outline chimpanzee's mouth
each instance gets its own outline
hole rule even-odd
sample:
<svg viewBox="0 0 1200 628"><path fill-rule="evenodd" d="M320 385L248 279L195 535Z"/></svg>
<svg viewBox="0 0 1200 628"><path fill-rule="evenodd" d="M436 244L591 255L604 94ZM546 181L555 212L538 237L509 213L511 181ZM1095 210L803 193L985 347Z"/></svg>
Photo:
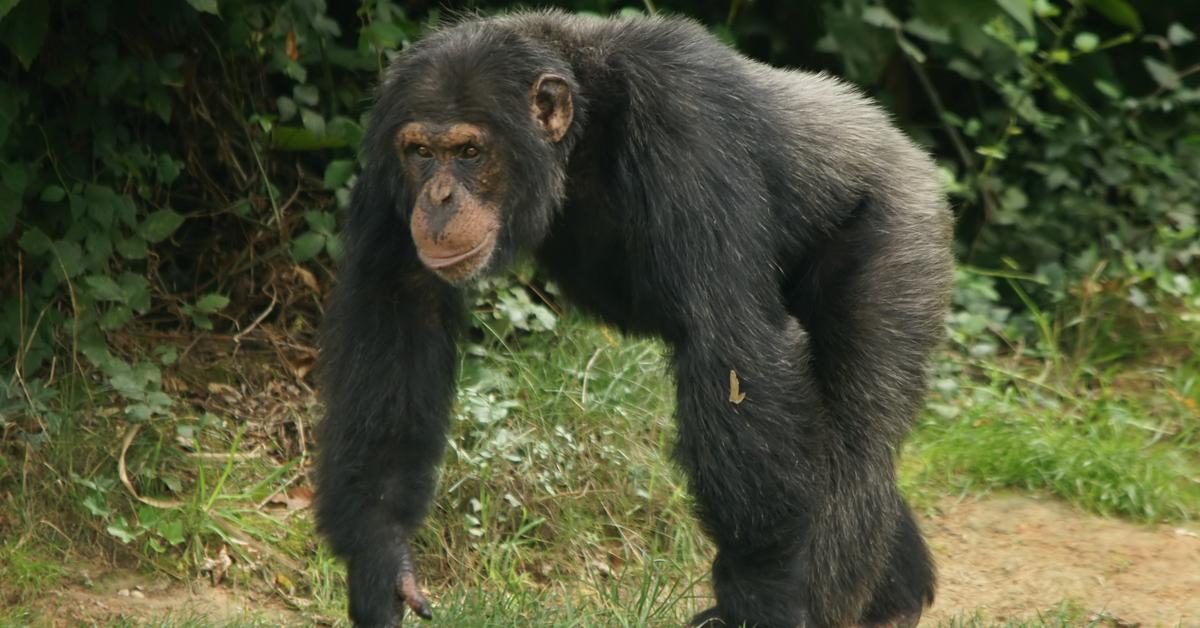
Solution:
<svg viewBox="0 0 1200 628"><path fill-rule="evenodd" d="M429 268L433 270L439 270L453 266L476 255L494 241L492 237L486 237L473 247L466 251L448 256L429 255L422 251L418 250L418 254L422 262Z"/></svg>
<svg viewBox="0 0 1200 628"><path fill-rule="evenodd" d="M458 282L468 279L485 266L495 247L498 232L492 231L479 241L476 245L465 251L448 255L432 255L418 248L418 257L425 266L446 280L452 282Z"/></svg>

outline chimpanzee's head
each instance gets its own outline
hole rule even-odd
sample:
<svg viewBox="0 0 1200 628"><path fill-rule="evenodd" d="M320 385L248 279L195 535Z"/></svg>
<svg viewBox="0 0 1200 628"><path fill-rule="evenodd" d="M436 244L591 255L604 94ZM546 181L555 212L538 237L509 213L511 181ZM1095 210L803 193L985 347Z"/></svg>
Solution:
<svg viewBox="0 0 1200 628"><path fill-rule="evenodd" d="M403 54L388 70L368 138L368 155L375 159L382 153L395 170L398 210L408 223L418 257L425 266L449 282L461 282L507 262L518 249L535 247L546 236L552 216L563 201L566 160L580 124L578 91L571 71L557 55L503 29L479 29L476 24L468 23L429 36Z"/></svg>

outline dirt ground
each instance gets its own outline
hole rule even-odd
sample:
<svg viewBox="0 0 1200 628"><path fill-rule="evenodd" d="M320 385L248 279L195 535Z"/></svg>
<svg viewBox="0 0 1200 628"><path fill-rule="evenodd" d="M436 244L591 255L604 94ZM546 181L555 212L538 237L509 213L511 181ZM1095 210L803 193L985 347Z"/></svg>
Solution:
<svg viewBox="0 0 1200 628"><path fill-rule="evenodd" d="M987 623L1011 620L1036 621L1040 613L1067 601L1110 626L1200 626L1200 532L1171 526L1149 527L1087 515L1059 502L1021 497L995 497L979 501L943 501L938 514L922 523L939 563L940 580L937 603L926 613L921 626L935 626L944 621L969 617L978 611ZM195 584L191 590L131 575L109 575L97 578L90 587L51 593L40 607L57 627L121 618L204 617L207 622L239 624L255 617L266 624L293 625L304 621L276 597L256 592Z"/></svg>
<svg viewBox="0 0 1200 628"><path fill-rule="evenodd" d="M923 523L939 565L939 597L927 614L926 626L979 609L991 620L1037 619L1037 613L1068 599L1091 614L1104 614L1123 625L1162 626L1200 626L1200 535L1195 530L1169 526L1146 527L1121 521L1090 516L1059 502L1014 496L981 501L943 502L940 515Z"/></svg>

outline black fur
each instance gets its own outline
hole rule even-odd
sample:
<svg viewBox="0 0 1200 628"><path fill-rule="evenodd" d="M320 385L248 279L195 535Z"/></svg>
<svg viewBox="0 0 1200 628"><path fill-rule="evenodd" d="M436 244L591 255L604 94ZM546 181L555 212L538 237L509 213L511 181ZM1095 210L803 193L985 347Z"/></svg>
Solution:
<svg viewBox="0 0 1200 628"><path fill-rule="evenodd" d="M402 180L393 135L408 120L480 123L501 138L512 184L498 246L489 267L502 266L517 249L531 250L572 301L628 332L661 336L671 346L678 389L679 438L673 454L688 476L702 523L718 548L712 571L718 606L706 616L736 626L843 626L911 618L933 599L934 570L917 526L894 484L893 457L923 398L927 359L941 336L950 276L949 216L931 162L856 90L830 77L770 68L740 57L691 21L676 19L586 19L551 13L473 20L433 33L402 55L385 75L363 147L370 165L356 189L346 231L348 256L328 316L323 349L324 396L329 413L322 429L317 521L336 553L348 560L351 616L361 626L383 626L398 621L396 579L407 536L420 524L430 499L451 403L462 305L457 290L420 266L407 228L416 193ZM566 77L574 95L575 118L567 137L555 144L536 131L528 106L530 85L545 71ZM728 400L728 372L736 371L746 398L738 405Z"/></svg>

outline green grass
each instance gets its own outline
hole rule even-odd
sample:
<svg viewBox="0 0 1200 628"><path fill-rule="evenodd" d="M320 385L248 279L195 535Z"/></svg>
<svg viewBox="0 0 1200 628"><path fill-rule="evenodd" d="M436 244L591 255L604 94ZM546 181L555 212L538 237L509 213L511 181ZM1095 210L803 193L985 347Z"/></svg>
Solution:
<svg viewBox="0 0 1200 628"><path fill-rule="evenodd" d="M434 594L439 625L637 626L678 625L710 603L706 577L711 549L692 518L690 501L667 455L673 436L673 388L660 343L623 338L568 314L551 334L488 336L466 347L458 405L434 511L415 541L424 585ZM79 400L62 413L75 416L52 441L0 466L0 512L8 538L0 547L0 625L23 625L46 590L72 582L72 566L86 560L134 566L186 583L208 575L199 568L224 545L236 561L226 581L270 591L302 621L342 620L345 602L343 569L315 539L307 511L287 512L261 507L268 496L302 482L307 459L297 448L291 423L312 421L317 409L303 400L285 408L286 417L263 428L264 418L239 412L253 395L244 400L143 426L124 455L132 483L142 495L175 502L169 509L138 502L119 479L118 464L129 426L101 404ZM918 506L929 508L943 495L1012 488L1056 495L1088 511L1152 522L1194 519L1200 511L1200 427L1195 409L1200 398L1200 367L1194 357L1162 365L1146 358L1139 366L1020 357L976 359L949 352L939 361L930 402L904 452L901 485ZM1066 605L1022 625L1081 625L1088 621ZM180 626L221 625L203 616L170 616L145 625ZM235 365L204 365L230 382L248 381ZM981 615L948 623L954 626L992 625ZM192 455L177 446L182 437L207 456Z"/></svg>
<svg viewBox="0 0 1200 628"><path fill-rule="evenodd" d="M1000 374L978 386L972 386L958 396L957 405L934 403L939 412L925 414L908 445L912 485L935 485L954 490L1006 487L1050 492L1088 511L1146 521L1195 519L1200 512L1200 485L1195 481L1200 473L1200 447L1192 427L1183 430L1179 422L1189 420L1183 407L1174 413L1158 413L1157 401L1125 396L1106 389L1087 399L1066 398L1044 389L1014 385L1010 378Z"/></svg>

